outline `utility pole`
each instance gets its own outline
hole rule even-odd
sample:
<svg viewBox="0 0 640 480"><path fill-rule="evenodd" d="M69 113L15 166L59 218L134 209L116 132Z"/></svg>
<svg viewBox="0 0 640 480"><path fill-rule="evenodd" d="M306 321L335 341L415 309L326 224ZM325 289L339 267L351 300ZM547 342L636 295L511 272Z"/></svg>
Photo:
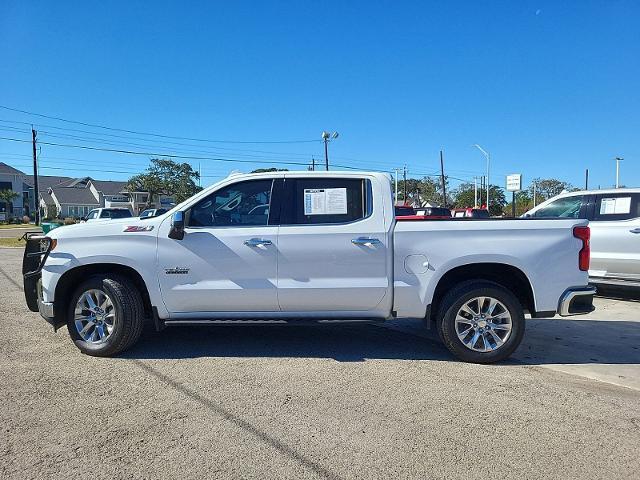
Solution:
<svg viewBox="0 0 640 480"><path fill-rule="evenodd" d="M312 163L310 169L311 171L315 171L315 159L312 155Z"/></svg>
<svg viewBox="0 0 640 480"><path fill-rule="evenodd" d="M397 204L398 200L398 173L399 169L398 168L394 168L395 172L395 188L394 205Z"/></svg>
<svg viewBox="0 0 640 480"><path fill-rule="evenodd" d="M443 154L443 150L440 150L440 154L441 174L441 184L443 200L443 207L447 206L446 194L446 190L444 173Z"/></svg>
<svg viewBox="0 0 640 480"><path fill-rule="evenodd" d="M516 191L512 192L512 217L515 218L516 214L516 199L515 195Z"/></svg>
<svg viewBox="0 0 640 480"><path fill-rule="evenodd" d="M585 190L588 190L589 172L589 169L586 169L585 172Z"/></svg>
<svg viewBox="0 0 640 480"><path fill-rule="evenodd" d="M533 207L537 206L536 205L536 194L537 182L534 181L533 184Z"/></svg>
<svg viewBox="0 0 640 480"><path fill-rule="evenodd" d="M474 176L474 208L477 208L478 206L478 185L477 181L478 177L476 176Z"/></svg>
<svg viewBox="0 0 640 480"><path fill-rule="evenodd" d="M33 161L33 167L34 189L35 224L40 226L39 196L38 174L37 161L37 153L36 142L37 134L32 125L32 139Z"/></svg>
<svg viewBox="0 0 640 480"><path fill-rule="evenodd" d="M407 184L406 180L407 172L407 168L405 164L403 167L403 181L404 199L404 204L408 203L407 202Z"/></svg>
<svg viewBox="0 0 640 480"><path fill-rule="evenodd" d="M624 159L620 157L615 157L616 165L616 182L615 187L616 189L619 188L619 165L620 161L623 161Z"/></svg>

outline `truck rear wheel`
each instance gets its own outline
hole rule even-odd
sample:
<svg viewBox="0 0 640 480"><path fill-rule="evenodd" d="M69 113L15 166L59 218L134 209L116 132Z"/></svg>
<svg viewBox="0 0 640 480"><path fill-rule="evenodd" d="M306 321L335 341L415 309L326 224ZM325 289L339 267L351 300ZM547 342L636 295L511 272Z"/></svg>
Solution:
<svg viewBox="0 0 640 480"><path fill-rule="evenodd" d="M67 316L67 328L71 338L79 349L85 354L104 357L116 355L135 344L141 335L144 323L144 312L143 303L140 293L134 283L124 276L107 274L102 276L94 276L86 280L76 289L69 302Z"/></svg>
<svg viewBox="0 0 640 480"><path fill-rule="evenodd" d="M465 362L486 363L498 362L510 356L520 344L525 330L524 314L518 299L509 291L496 283L480 280L473 280L462 283L448 292L443 300L438 321L439 332L447 348L457 357Z"/></svg>

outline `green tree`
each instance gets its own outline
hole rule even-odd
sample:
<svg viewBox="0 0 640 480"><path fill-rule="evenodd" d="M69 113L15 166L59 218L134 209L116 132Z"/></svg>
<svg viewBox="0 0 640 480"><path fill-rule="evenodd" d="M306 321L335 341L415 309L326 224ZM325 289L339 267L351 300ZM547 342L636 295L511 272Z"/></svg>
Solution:
<svg viewBox="0 0 640 480"><path fill-rule="evenodd" d="M515 197L516 203L516 216L520 216L532 208L533 208L533 199L528 189L516 193ZM511 216L512 212L511 199L512 197L509 191L507 193L508 202L505 206L503 210L504 215Z"/></svg>
<svg viewBox="0 0 640 480"><path fill-rule="evenodd" d="M449 195L448 180L445 175L445 186L447 190L447 201L443 202L442 191L439 177L424 177L421 179L407 179L406 183L407 189L407 199L404 198L404 180L399 180L398 185L398 201L407 203L418 207L425 206L427 203L431 205L443 205L445 202L448 206L453 202L450 193Z"/></svg>
<svg viewBox="0 0 640 480"><path fill-rule="evenodd" d="M6 203L6 209L9 216L11 215L12 211L12 204L13 200L19 197L19 194L9 189L0 190L0 201Z"/></svg>
<svg viewBox="0 0 640 480"><path fill-rule="evenodd" d="M467 208L474 207L475 199L474 184L470 183L461 183L453 193L454 195L454 205L458 208ZM504 207L507 203L504 192L501 188L495 185L490 185L490 200L489 211L490 215L495 216L502 215ZM478 188L477 192L479 206L483 204L486 197L486 189L482 188Z"/></svg>
<svg viewBox="0 0 640 480"><path fill-rule="evenodd" d="M176 203L179 203L185 200L202 189L195 183L200 177L198 172L194 170L190 164L186 163L179 163L169 159L153 158L145 173L139 174L130 178L127 185L127 189L131 191L148 192L147 207L151 206L154 198L161 194L174 196Z"/></svg>
<svg viewBox="0 0 640 480"><path fill-rule="evenodd" d="M565 190L570 191L576 189L570 183L552 178L542 179L544 178L534 178L527 190L530 197L532 200L533 198L534 183L535 184L536 196L536 205L563 192Z"/></svg>

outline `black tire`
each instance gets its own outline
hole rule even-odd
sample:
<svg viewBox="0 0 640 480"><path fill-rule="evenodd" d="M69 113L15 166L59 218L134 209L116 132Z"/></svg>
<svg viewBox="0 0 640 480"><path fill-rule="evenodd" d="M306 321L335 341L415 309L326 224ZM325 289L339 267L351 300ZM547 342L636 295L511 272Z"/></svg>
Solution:
<svg viewBox="0 0 640 480"><path fill-rule="evenodd" d="M71 297L67 308L67 327L70 337L78 348L87 355L105 357L117 355L134 345L138 340L142 332L144 324L144 309L141 294L133 282L124 276L113 274L106 274L91 277L78 286ZM84 340L76 328L74 318L76 305L82 294L89 290L99 290L105 293L113 304L115 314L112 333L101 343L93 343Z"/></svg>
<svg viewBox="0 0 640 480"><path fill-rule="evenodd" d="M444 344L458 359L468 362L487 364L496 362L506 359L514 352L521 342L525 331L525 321L522 307L515 295L502 286L492 282L483 280L470 280L460 284L450 290L443 299L438 317L438 329ZM504 343L493 351L479 352L467 347L458 336L455 323L456 315L464 303L474 298L475 297L493 297L503 304L511 317L512 330Z"/></svg>

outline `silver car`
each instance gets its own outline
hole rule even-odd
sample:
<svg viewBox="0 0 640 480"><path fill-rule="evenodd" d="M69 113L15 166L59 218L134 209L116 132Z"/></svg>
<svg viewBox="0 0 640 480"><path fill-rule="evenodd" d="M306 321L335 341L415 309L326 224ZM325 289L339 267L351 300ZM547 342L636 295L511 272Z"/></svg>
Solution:
<svg viewBox="0 0 640 480"><path fill-rule="evenodd" d="M560 217L583 218L590 220L591 234L591 261L589 273L591 282L596 283L623 285L640 287L640 189L622 188L621 189L580 191L561 194L542 203L525 214L524 217Z"/></svg>

